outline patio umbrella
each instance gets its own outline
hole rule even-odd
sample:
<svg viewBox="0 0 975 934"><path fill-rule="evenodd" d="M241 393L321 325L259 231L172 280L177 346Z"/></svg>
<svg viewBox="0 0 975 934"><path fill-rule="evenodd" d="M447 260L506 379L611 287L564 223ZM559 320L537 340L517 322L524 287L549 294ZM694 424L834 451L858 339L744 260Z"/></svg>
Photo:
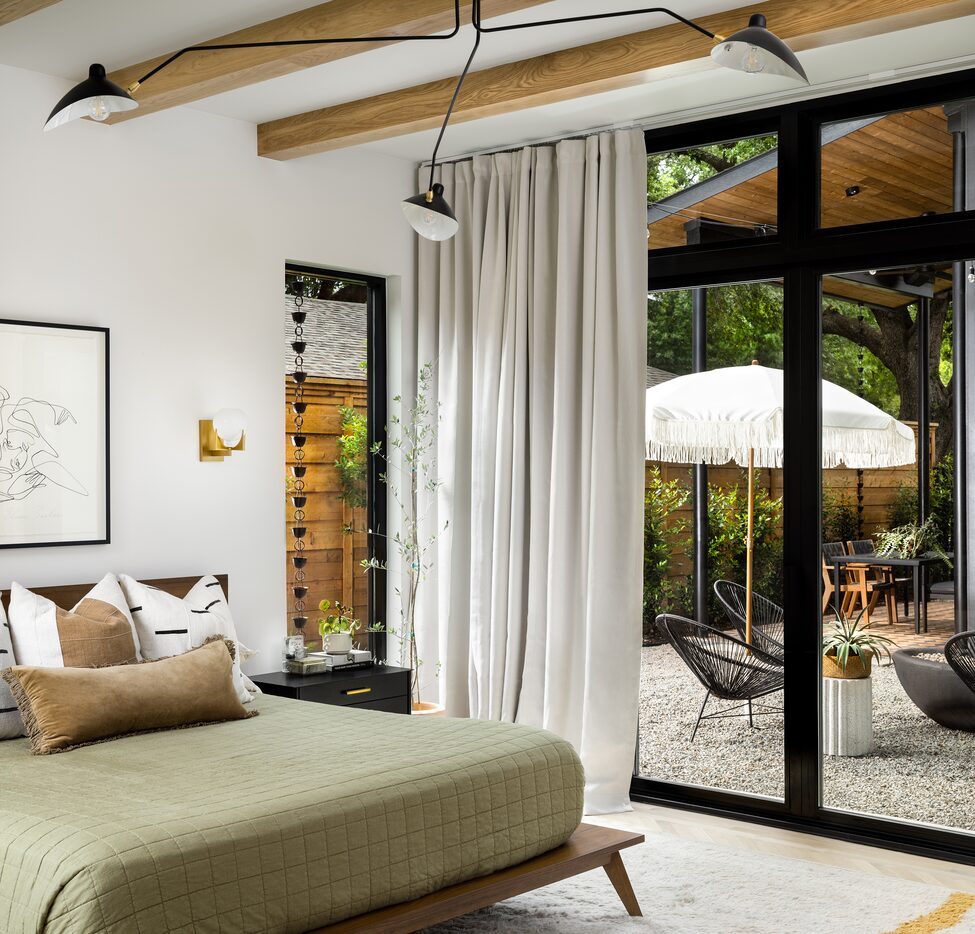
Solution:
<svg viewBox="0 0 975 934"><path fill-rule="evenodd" d="M648 460L719 465L733 462L748 469L748 516L746 562L746 641L751 643L754 525L754 468L782 467L783 446L783 371L762 366L754 360L751 366L728 367L677 377L646 390L646 443ZM875 406L838 385L824 380L822 384L822 464L824 468L844 467L856 469L880 468L915 463L915 437L911 429Z"/></svg>

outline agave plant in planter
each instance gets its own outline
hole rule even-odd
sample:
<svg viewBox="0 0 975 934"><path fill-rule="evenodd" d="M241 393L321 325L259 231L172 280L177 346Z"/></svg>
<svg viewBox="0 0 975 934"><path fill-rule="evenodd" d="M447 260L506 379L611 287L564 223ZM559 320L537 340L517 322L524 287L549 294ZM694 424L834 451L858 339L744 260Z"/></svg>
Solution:
<svg viewBox="0 0 975 934"><path fill-rule="evenodd" d="M854 679L870 677L872 658L886 655L890 659L890 649L895 643L888 638L873 633L861 623L865 614L862 610L855 618L851 619L841 612L833 625L823 638L823 677Z"/></svg>

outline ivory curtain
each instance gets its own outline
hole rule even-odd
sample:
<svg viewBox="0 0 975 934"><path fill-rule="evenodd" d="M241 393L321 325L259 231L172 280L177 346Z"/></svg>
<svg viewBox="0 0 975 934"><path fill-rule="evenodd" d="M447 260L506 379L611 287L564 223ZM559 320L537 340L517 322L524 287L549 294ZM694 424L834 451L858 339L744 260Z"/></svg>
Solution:
<svg viewBox="0 0 975 934"><path fill-rule="evenodd" d="M571 740L582 757L587 777L587 814L627 809L636 734L641 640L646 300L646 154L642 131L622 131L444 165L442 181L461 226L456 238L441 244L419 241L417 318L404 328L403 386L411 386L424 362L434 363L434 394L441 407L438 457L439 491L422 508L430 535L448 523L437 543L432 573L420 591L418 637L427 685L435 685L450 714L533 724ZM433 659L443 665L438 682L432 682Z"/></svg>

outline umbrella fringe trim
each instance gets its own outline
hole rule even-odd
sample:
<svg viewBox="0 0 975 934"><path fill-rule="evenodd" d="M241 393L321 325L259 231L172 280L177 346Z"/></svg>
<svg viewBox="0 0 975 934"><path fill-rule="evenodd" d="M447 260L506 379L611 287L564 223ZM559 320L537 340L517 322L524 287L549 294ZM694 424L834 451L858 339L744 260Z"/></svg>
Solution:
<svg viewBox="0 0 975 934"><path fill-rule="evenodd" d="M716 465L734 462L742 466L747 465L749 450L753 450L756 467L781 467L783 462L781 416L760 424L749 424L713 421L678 422L651 416L647 420L647 460L679 463L705 463ZM894 431L846 428L824 428L822 432L822 467L829 468L872 469L915 464L915 447L913 432L909 438Z"/></svg>

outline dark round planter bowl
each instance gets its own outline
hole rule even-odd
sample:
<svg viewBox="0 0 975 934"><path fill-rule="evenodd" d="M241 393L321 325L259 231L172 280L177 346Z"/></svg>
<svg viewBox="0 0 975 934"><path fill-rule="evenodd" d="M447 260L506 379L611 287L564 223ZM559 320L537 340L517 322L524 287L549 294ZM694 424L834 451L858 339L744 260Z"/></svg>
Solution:
<svg viewBox="0 0 975 934"><path fill-rule="evenodd" d="M968 688L948 664L925 659L919 655L931 652L943 652L943 646L923 649L902 649L893 653L894 666L902 687L918 708L930 718L947 728L975 733L975 693Z"/></svg>

